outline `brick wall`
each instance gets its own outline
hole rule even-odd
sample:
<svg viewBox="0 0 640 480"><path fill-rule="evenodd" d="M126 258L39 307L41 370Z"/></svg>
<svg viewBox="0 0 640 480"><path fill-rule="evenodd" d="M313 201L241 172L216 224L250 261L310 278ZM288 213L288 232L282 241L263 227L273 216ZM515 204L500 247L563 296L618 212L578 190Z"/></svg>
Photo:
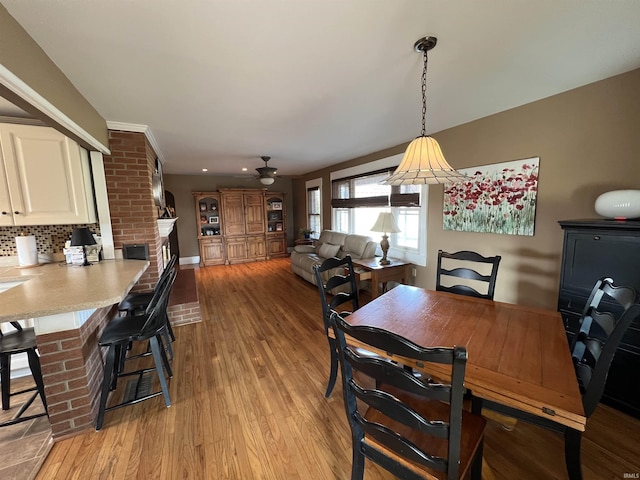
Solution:
<svg viewBox="0 0 640 480"><path fill-rule="evenodd" d="M172 326L178 326L202 321L199 301L189 303L184 303L168 306L167 312Z"/></svg>
<svg viewBox="0 0 640 480"><path fill-rule="evenodd" d="M107 323L116 313L115 306L97 309L86 322L78 329L39 335L37 341L47 400L49 417L54 438L67 436L83 430L94 428L94 420L97 415L103 371L103 360L98 341L99 336Z"/></svg>
<svg viewBox="0 0 640 480"><path fill-rule="evenodd" d="M104 155L104 164L114 241L115 248L122 248L122 244L149 244L150 267L131 291L147 291L153 289L163 268L162 259L162 245L157 226L158 210L153 199L152 176L155 170L156 155L144 133L117 131L110 130L109 135L109 147L112 155Z"/></svg>

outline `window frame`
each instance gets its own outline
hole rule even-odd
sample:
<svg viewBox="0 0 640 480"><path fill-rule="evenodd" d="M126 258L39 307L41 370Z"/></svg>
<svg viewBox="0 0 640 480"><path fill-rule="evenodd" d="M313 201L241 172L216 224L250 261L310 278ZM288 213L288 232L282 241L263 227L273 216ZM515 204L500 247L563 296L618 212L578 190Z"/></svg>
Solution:
<svg viewBox="0 0 640 480"><path fill-rule="evenodd" d="M397 246L397 234L389 234L390 248L388 254L393 257L405 260L420 266L426 266L427 256L427 229L428 185L421 185L420 192L421 200L419 210L418 245L417 249L402 247ZM395 168L401 161L403 154L396 155L353 167L330 172L331 189L333 198L333 181L365 175L390 168ZM331 215L332 229L340 230L337 223L343 214L347 213L347 222L350 228L354 225L355 208L335 208L331 206ZM396 215L399 209L408 208L419 208L417 207L385 207ZM369 232L370 236L379 242L382 236L375 232Z"/></svg>
<svg viewBox="0 0 640 480"><path fill-rule="evenodd" d="M320 227L318 232L314 231L314 233L310 235L310 238L317 239L322 231L322 226L323 222L322 219L323 215L322 196L322 178L316 178L305 182L305 200L306 224L307 228L310 228L310 216L313 214L310 212L309 197L309 192L313 190L319 190L319 201L318 205L319 209L319 223Z"/></svg>

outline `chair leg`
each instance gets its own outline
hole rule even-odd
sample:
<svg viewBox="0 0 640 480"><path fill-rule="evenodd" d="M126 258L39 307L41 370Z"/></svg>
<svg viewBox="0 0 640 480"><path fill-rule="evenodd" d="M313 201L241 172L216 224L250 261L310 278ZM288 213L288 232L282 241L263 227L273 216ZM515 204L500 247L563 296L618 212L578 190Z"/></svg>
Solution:
<svg viewBox="0 0 640 480"><path fill-rule="evenodd" d="M11 362L10 359L10 355L6 354L2 354L0 357L0 376L2 404L2 410L10 410L10 366Z"/></svg>
<svg viewBox="0 0 640 480"><path fill-rule="evenodd" d="M154 338L158 339L158 344L161 350L161 357L168 377L171 378L173 377L172 369L170 364L169 359L166 353L166 349L164 345L162 333ZM150 346L150 341L149 344Z"/></svg>
<svg viewBox="0 0 640 480"><path fill-rule="evenodd" d="M125 348L120 344L116 344L114 352L115 358L113 367L113 371L111 376L110 389L112 391L116 390L117 386L118 378L120 373L124 372L127 350L127 348Z"/></svg>
<svg viewBox="0 0 640 480"><path fill-rule="evenodd" d="M175 337L171 323L168 318L168 313L166 319L167 329L172 341L175 341L176 337Z"/></svg>
<svg viewBox="0 0 640 480"><path fill-rule="evenodd" d="M163 335L166 343L165 345L166 351L167 351L169 355L168 356L169 360L173 360L174 359L174 355L173 351L171 337L167 327L163 331Z"/></svg>
<svg viewBox="0 0 640 480"><path fill-rule="evenodd" d="M160 382L166 406L170 408L171 404L167 383L164 373L163 366L163 360L162 356L167 356L164 352L164 348L161 347L158 339L158 335L150 338L150 344L154 359L156 371Z"/></svg>
<svg viewBox="0 0 640 480"><path fill-rule="evenodd" d="M476 452L473 462L471 466L471 480L482 480L483 456L483 450L484 440L482 440L479 445Z"/></svg>
<svg viewBox="0 0 640 480"><path fill-rule="evenodd" d="M105 360L104 373L98 415L96 423L96 430L100 430L103 424L107 401L112 381L110 376L114 375L114 370L116 355L116 345L110 345Z"/></svg>
<svg viewBox="0 0 640 480"><path fill-rule="evenodd" d="M362 480L364 476L364 469L365 457L360 448L359 444L353 444L352 467L351 480Z"/></svg>
<svg viewBox="0 0 640 480"><path fill-rule="evenodd" d="M565 438L565 459L568 476L570 480L582 480L581 459L581 432L567 427L564 434Z"/></svg>
<svg viewBox="0 0 640 480"><path fill-rule="evenodd" d="M33 377L36 384L37 390L40 396L46 413L48 414L48 410L46 397L44 389L44 385L41 368L38 355L35 350L28 350L27 353L28 359L28 363Z"/></svg>
<svg viewBox="0 0 640 480"><path fill-rule="evenodd" d="M338 365L338 356L337 347L336 343L334 339L328 337L331 355L331 360L330 358L331 366L330 375L327 388L325 393L325 397L328 398L331 394L334 388L336 381L337 377Z"/></svg>

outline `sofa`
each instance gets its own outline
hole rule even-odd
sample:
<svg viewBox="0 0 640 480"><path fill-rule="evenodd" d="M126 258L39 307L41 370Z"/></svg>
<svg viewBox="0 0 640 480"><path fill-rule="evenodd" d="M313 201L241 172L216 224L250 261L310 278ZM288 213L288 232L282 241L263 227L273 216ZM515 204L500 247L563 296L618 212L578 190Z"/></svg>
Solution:
<svg viewBox="0 0 640 480"><path fill-rule="evenodd" d="M353 234L347 234L340 232L329 230L323 230L314 245L297 245L291 253L291 267L293 272L309 282L316 285L315 275L313 269L314 264L320 265L326 258L337 257L342 258L349 254L352 259L370 258L374 257L378 246L377 242L373 241L371 237Z"/></svg>

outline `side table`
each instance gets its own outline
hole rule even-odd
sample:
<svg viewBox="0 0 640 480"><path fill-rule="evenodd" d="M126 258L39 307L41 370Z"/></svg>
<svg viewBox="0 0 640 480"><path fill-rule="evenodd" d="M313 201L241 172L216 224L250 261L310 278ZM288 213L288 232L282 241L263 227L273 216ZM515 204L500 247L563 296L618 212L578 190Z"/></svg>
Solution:
<svg viewBox="0 0 640 480"><path fill-rule="evenodd" d="M372 299L377 297L387 291L387 282L392 281L400 283L407 283L410 275L410 268L412 263L403 260L392 258L388 258L392 263L388 265L379 265L379 256L374 258L353 260L354 268L357 281L371 279L371 295Z"/></svg>

